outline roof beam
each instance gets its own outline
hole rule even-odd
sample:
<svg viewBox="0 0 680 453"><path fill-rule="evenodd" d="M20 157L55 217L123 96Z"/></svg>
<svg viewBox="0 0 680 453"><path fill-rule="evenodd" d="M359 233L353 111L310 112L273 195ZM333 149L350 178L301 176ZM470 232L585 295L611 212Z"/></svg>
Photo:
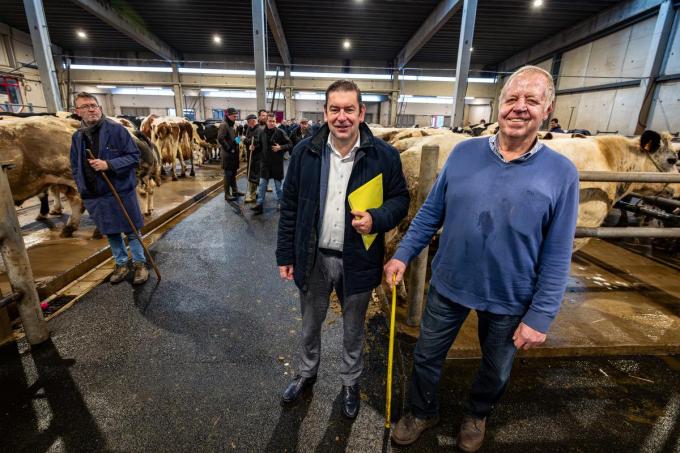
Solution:
<svg viewBox="0 0 680 453"><path fill-rule="evenodd" d="M266 6L266 12L268 25L272 32L277 47L285 66L289 67L292 63L291 55L287 43L282 24L276 5L275 0L265 0Z"/></svg>
<svg viewBox="0 0 680 453"><path fill-rule="evenodd" d="M113 7L108 1L102 0L72 0L70 1L122 33L157 55L169 62L175 61L180 59L180 54L174 49L141 25L132 21Z"/></svg>
<svg viewBox="0 0 680 453"><path fill-rule="evenodd" d="M401 70L441 28L463 6L463 0L442 0L435 8L412 37L409 40L396 58L396 67Z"/></svg>
<svg viewBox="0 0 680 453"><path fill-rule="evenodd" d="M508 72L527 64L536 63L551 57L554 53L568 50L591 41L595 38L614 31L620 26L629 24L633 21L655 11L664 0L627 0L608 9L591 18L579 23L574 26L557 33L551 37L514 55L500 64L498 70Z"/></svg>

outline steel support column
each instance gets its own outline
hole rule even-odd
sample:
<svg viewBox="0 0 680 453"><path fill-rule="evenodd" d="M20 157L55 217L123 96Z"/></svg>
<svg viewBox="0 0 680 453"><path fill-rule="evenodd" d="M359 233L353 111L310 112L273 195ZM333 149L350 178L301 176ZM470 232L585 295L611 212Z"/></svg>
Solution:
<svg viewBox="0 0 680 453"><path fill-rule="evenodd" d="M389 98L390 102L389 117L389 124L392 128L397 126L397 122L398 102L400 93L399 86L399 72L395 70L393 73L392 82L392 91Z"/></svg>
<svg viewBox="0 0 680 453"><path fill-rule="evenodd" d="M453 111L451 117L451 127L462 127L464 118L464 102L467 89L468 77L475 24L477 4L477 0L465 0L463 7L462 19L460 36L456 68L456 79L454 83L453 104Z"/></svg>
<svg viewBox="0 0 680 453"><path fill-rule="evenodd" d="M34 56L39 69L43 91L48 111L52 112L63 111L61 98L57 76L50 45L50 40L44 12L42 0L24 0L24 6L29 27Z"/></svg>
<svg viewBox="0 0 680 453"><path fill-rule="evenodd" d="M290 67L287 66L284 70L284 87L285 87L283 91L285 100L285 111L286 119L294 118L296 114L293 95L292 81L290 73Z"/></svg>
<svg viewBox="0 0 680 453"><path fill-rule="evenodd" d="M265 77L266 65L265 40L266 36L265 13L264 0L252 0L252 29L253 33L256 86L257 109L266 109L266 86Z"/></svg>
<svg viewBox="0 0 680 453"><path fill-rule="evenodd" d="M174 98L175 112L176 116L180 117L184 117L184 99L180 76L177 64L172 64L172 75Z"/></svg>
<svg viewBox="0 0 680 453"><path fill-rule="evenodd" d="M660 6L648 54L647 60L642 77L640 88L640 95L642 99L640 111L635 121L634 128L629 128L637 135L642 134L647 127L647 124L657 86L657 79L661 73L662 68L668 54L667 47L669 42L675 16L675 9L671 0L665 0Z"/></svg>

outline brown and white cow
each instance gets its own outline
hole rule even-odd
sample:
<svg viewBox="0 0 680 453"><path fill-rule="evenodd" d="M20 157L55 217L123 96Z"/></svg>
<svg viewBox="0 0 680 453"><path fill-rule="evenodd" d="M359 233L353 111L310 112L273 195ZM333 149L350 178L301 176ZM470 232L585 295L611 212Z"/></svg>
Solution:
<svg viewBox="0 0 680 453"><path fill-rule="evenodd" d="M185 159L191 160L191 170L190 175L194 177L195 173L193 166L193 154L191 150L191 141L193 137L193 129L190 122L183 118L166 116L160 117L153 114L143 120L140 128L141 132L153 142L158 148L160 152L163 164L170 164L172 179L175 182L178 178L176 174L175 159L179 160L181 171L180 177L186 177L186 168Z"/></svg>
<svg viewBox="0 0 680 453"><path fill-rule="evenodd" d="M61 193L66 194L71 210L71 214L60 235L64 237L71 237L74 231L79 227L83 205L71 172L70 155L71 137L81 124L77 121L50 116L35 116L24 118L15 118L3 117L0 123L0 161L13 163L15 167L7 172L14 202L19 205L28 199L43 193L51 186L57 193L54 199L58 199Z"/></svg>

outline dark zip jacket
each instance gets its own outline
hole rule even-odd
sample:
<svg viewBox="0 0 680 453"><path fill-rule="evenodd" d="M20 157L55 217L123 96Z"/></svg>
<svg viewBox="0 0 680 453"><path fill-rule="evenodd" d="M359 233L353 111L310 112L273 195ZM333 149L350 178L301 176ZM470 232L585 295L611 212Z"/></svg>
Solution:
<svg viewBox="0 0 680 453"><path fill-rule="evenodd" d="M399 154L395 148L374 136L364 122L360 126L361 141L347 187L346 196L382 172L383 178L383 203L380 208L368 210L374 222L371 233L380 233L369 249L365 249L361 236L351 225L352 218L349 205L345 197L345 227L343 251L344 292L346 296L371 290L381 283L384 257L384 233L395 227L407 214L410 200ZM322 153L329 152L325 149L330 129L325 123L313 136L303 140L294 148L286 176L280 216L276 254L278 266L294 265L294 282L303 291L307 291L307 282L316 260L321 212L325 199L328 182L328 166L322 166Z"/></svg>

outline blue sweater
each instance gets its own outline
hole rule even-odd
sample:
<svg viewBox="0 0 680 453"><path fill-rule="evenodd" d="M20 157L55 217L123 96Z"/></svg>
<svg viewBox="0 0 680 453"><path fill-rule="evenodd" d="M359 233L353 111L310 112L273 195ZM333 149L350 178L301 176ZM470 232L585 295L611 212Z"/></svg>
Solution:
<svg viewBox="0 0 680 453"><path fill-rule="evenodd" d="M498 314L522 315L525 324L543 333L547 332L558 311L566 288L578 211L579 182L576 168L568 159L546 146L526 160L503 161L490 148L487 137L463 141L454 148L425 202L412 222L394 257L406 263L419 254L439 228L443 227L438 250L432 264L431 284L445 297L466 307Z"/></svg>

